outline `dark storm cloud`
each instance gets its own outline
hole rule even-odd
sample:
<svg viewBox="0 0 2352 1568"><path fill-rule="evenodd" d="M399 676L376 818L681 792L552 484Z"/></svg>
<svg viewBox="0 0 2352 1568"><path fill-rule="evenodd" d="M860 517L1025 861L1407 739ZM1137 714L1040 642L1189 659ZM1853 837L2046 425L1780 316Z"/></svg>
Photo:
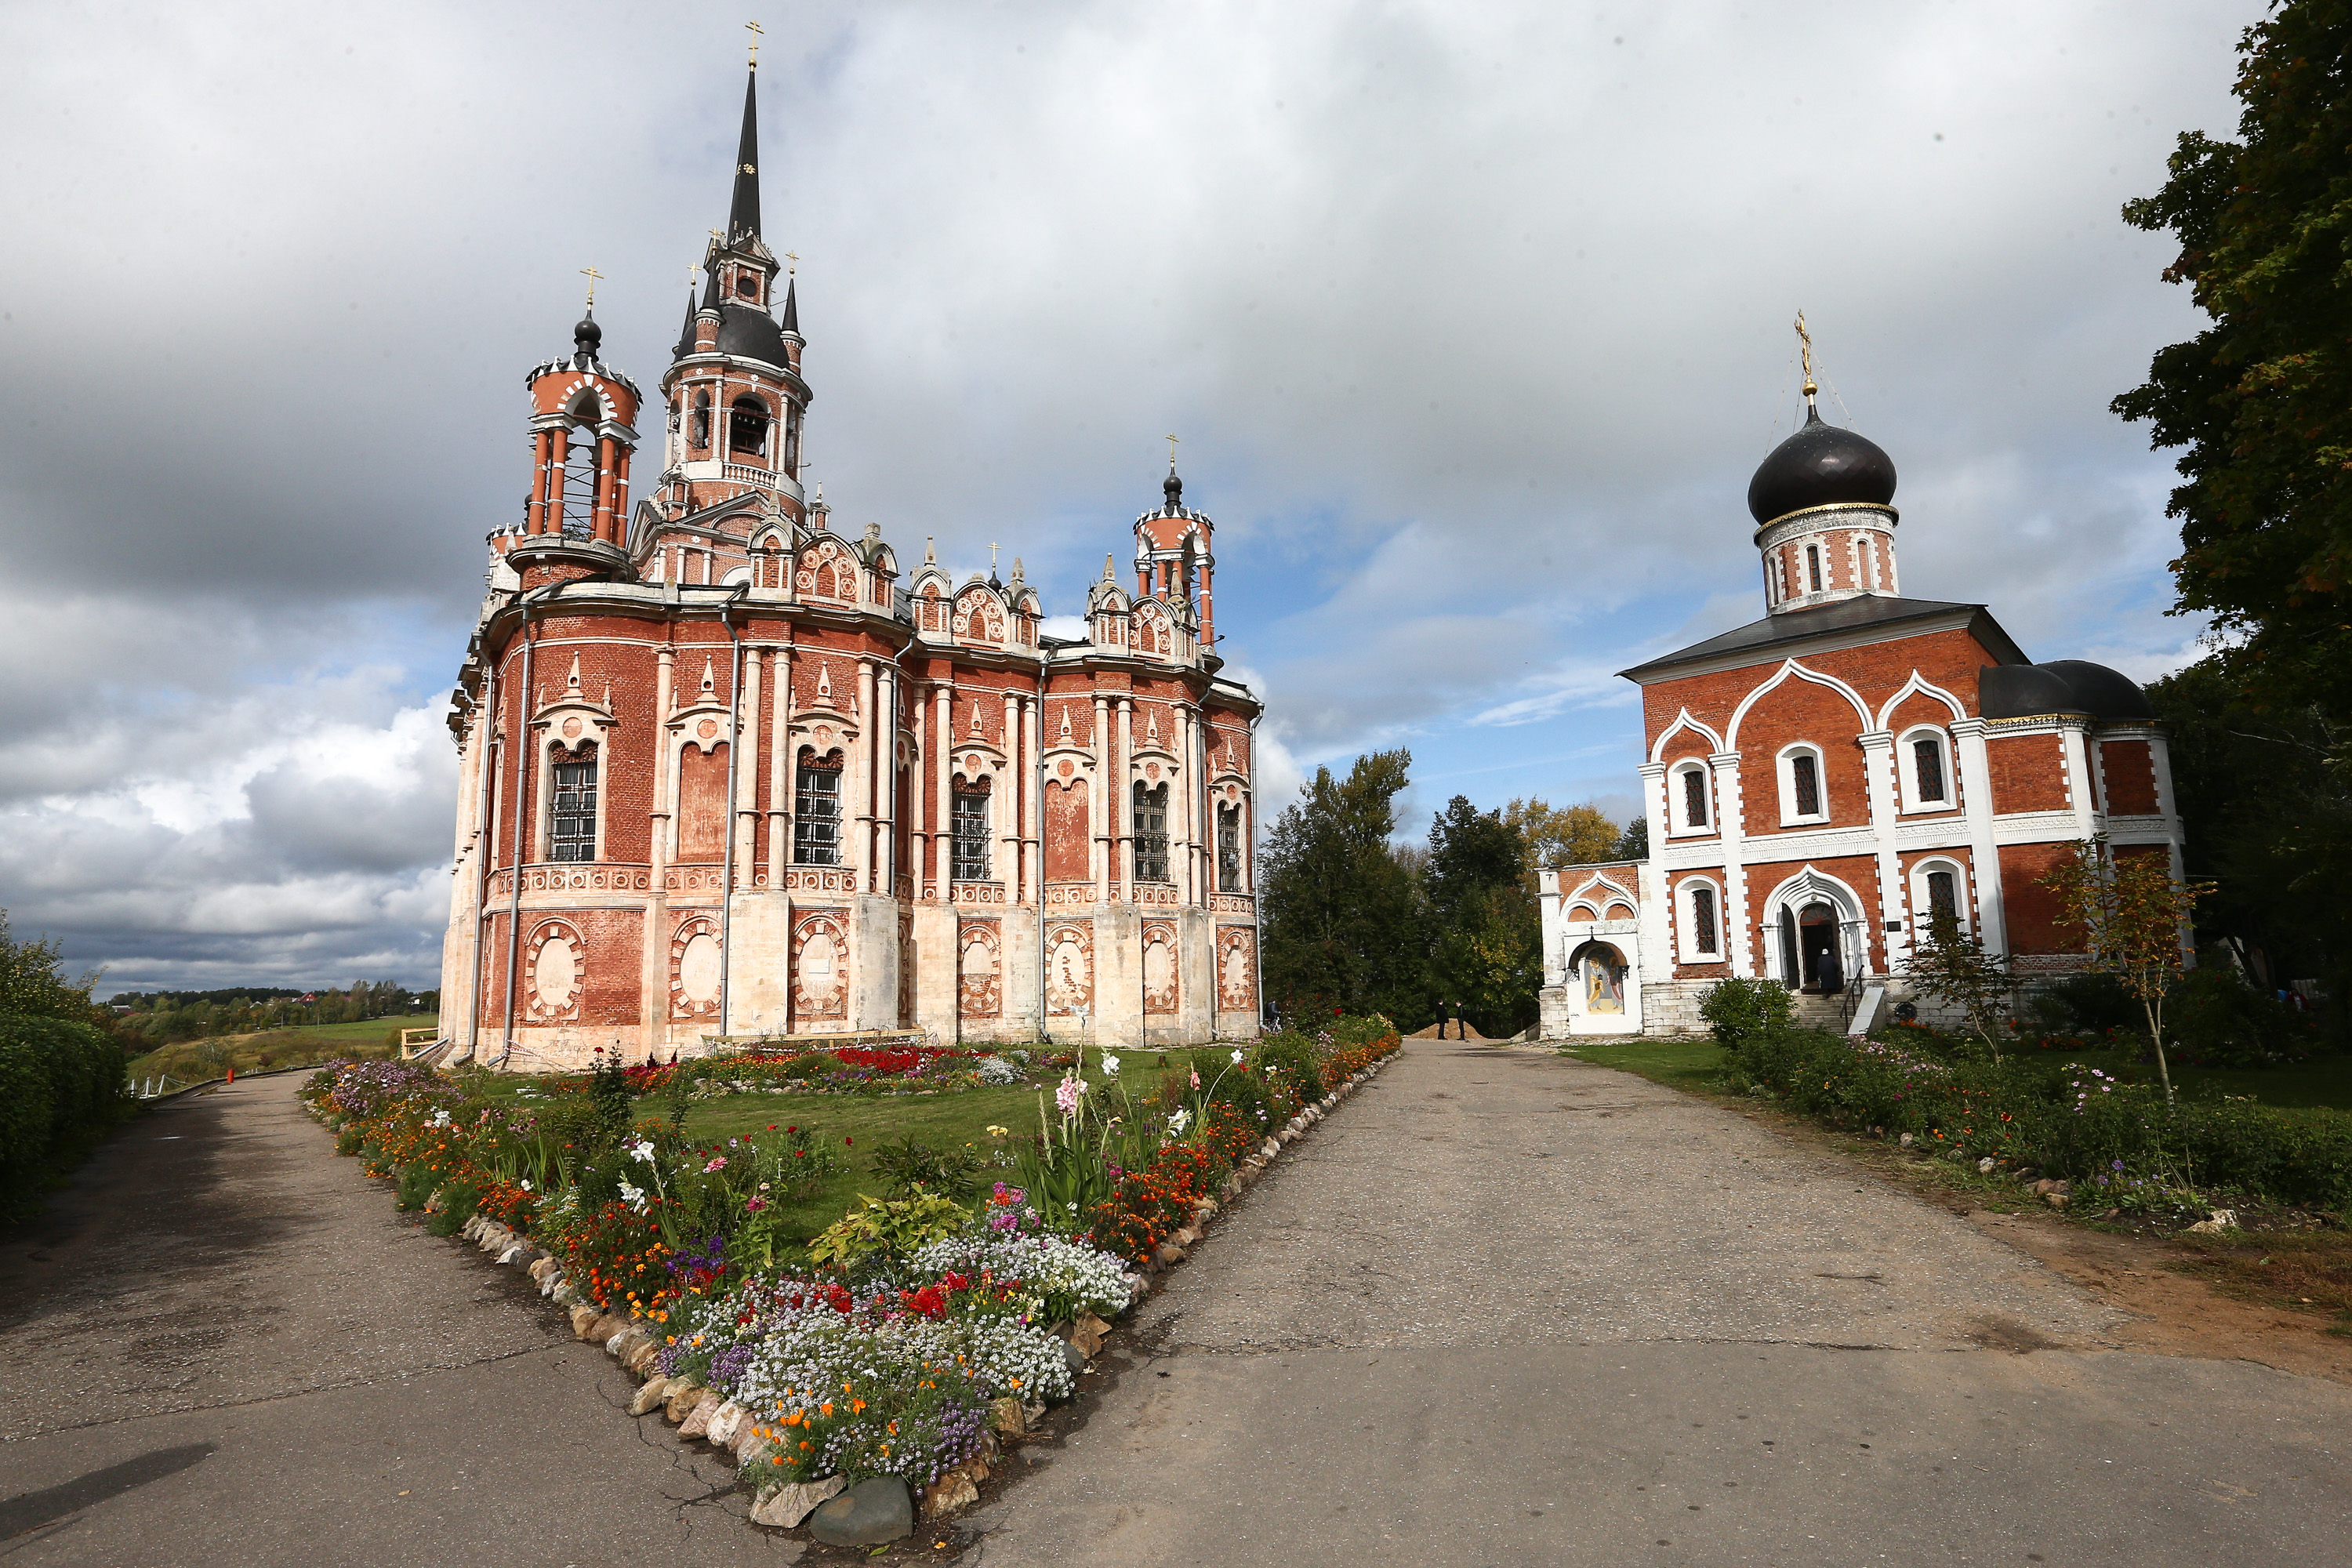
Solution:
<svg viewBox="0 0 2352 1568"><path fill-rule="evenodd" d="M1264 744L1273 775L1371 740L1411 735L1429 771L1483 766L1478 736L1543 721L1569 756L1621 733L1625 696L1608 676L1696 619L1753 616L1745 477L1791 416L1793 310L1811 312L1832 399L1899 461L1907 591L1992 601L2023 642L2154 672L2195 629L2160 618L2165 465L2104 409L2190 321L2158 239L2121 228L2116 205L2154 186L2176 130L2227 131L2231 45L2258 5L1811 7L1801 16L1722 4L1592 14L1530 4L988 9L945 5L804 6L764 20L762 184L771 240L797 252L815 404L808 452L840 523L971 564L1001 540L1066 614L1155 489L1161 431L1179 431L1189 492L1219 518L1221 631L1275 704ZM740 90L739 20L668 7L281 6L13 8L0 14L7 240L0 273L0 906L147 981L247 972L347 982L356 966L425 980L436 966L454 763L438 712L481 590L481 537L520 509L524 371L567 347L584 267L597 267L607 356L653 388L704 230L722 213Z"/></svg>

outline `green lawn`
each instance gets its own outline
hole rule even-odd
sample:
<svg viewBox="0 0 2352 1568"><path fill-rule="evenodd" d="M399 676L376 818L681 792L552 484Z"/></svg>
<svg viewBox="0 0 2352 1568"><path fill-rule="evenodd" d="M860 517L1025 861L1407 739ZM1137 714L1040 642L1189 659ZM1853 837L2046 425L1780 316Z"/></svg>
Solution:
<svg viewBox="0 0 2352 1568"><path fill-rule="evenodd" d="M796 1205L795 1218L808 1235L832 1223L854 1205L859 1194L885 1196L883 1183L868 1167L866 1152L902 1134L939 1150L966 1144L986 1158L1012 1149L1022 1137L1038 1131L1041 1097L1051 1118L1055 1075L1039 1085L971 1089L956 1094L882 1096L816 1094L734 1094L693 1103L686 1120L687 1135L699 1143L718 1143L733 1135L800 1125L846 1163L846 1171L825 1181L814 1194ZM1231 1048L1222 1047L1183 1050L1119 1053L1123 1070L1106 1089L1095 1052L1088 1052L1084 1075L1099 1109L1102 1095L1142 1101L1164 1080L1198 1068L1205 1086L1230 1062ZM657 1093L638 1102L640 1117L666 1113L667 1101ZM996 1140L985 1131L992 1124L1007 1128L1013 1136ZM1005 1167L1001 1179L1015 1179Z"/></svg>
<svg viewBox="0 0 2352 1568"><path fill-rule="evenodd" d="M2224 1069L2174 1067L2171 1073L2176 1091L2186 1098L2214 1094L2252 1097L2264 1104L2284 1109L2352 1109L2352 1055L2330 1054L2294 1066L2263 1069ZM1601 1066L1622 1068L1680 1089L1712 1089L1723 1061L1723 1049L1710 1039L1654 1039L1596 1037L1575 1041L1562 1054ZM2024 1058L2055 1067L2074 1060L2129 1081L2155 1083L2158 1076L2153 1063L2141 1064L2118 1051L2032 1051Z"/></svg>

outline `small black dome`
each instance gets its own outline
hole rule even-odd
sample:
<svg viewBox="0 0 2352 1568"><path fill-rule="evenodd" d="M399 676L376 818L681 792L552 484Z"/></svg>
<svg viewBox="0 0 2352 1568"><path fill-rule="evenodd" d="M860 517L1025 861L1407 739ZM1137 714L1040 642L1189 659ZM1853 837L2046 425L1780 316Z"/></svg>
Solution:
<svg viewBox="0 0 2352 1568"><path fill-rule="evenodd" d="M782 331L772 316L760 308L730 300L719 305L721 319L717 345L719 352L782 367L789 363Z"/></svg>
<svg viewBox="0 0 2352 1568"><path fill-rule="evenodd" d="M1172 468L1163 482L1163 493L1167 510L1173 511L1180 508L1183 482Z"/></svg>
<svg viewBox="0 0 2352 1568"><path fill-rule="evenodd" d="M1987 666L1979 669L1979 714L1986 719L2024 718L2060 712L2082 713L2102 721L2154 721L2156 714L2141 687L2111 668L2080 660L2054 660L2037 665Z"/></svg>
<svg viewBox="0 0 2352 1568"><path fill-rule="evenodd" d="M2087 661L2065 659L2045 662L2041 668L2063 677L2087 712L2099 719L2154 721L2157 715L2141 687L2113 668Z"/></svg>
<svg viewBox="0 0 2352 1568"><path fill-rule="evenodd" d="M1754 473L1747 499L1752 515L1759 526L1798 510L1835 504L1889 504L1896 489L1896 472L1886 452L1861 435L1823 423L1816 410L1810 410L1807 424L1774 448Z"/></svg>
<svg viewBox="0 0 2352 1568"><path fill-rule="evenodd" d="M575 352L593 357L596 355L601 344L602 328L590 316L584 318L574 326Z"/></svg>

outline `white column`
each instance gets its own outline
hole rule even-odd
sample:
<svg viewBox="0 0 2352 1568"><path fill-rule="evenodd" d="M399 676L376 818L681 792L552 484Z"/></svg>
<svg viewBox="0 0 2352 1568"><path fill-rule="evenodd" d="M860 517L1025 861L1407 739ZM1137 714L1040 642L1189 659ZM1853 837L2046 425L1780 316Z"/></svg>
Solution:
<svg viewBox="0 0 2352 1568"><path fill-rule="evenodd" d="M854 886L863 891L873 891L874 851L874 777L882 725L877 722L874 669L870 659L861 658L857 670L857 700L861 735L855 753L853 793L856 826Z"/></svg>
<svg viewBox="0 0 2352 1568"><path fill-rule="evenodd" d="M795 651L790 644L772 650L773 676L771 778L768 810L768 856L772 887L783 888L788 878L793 751L791 731Z"/></svg>
<svg viewBox="0 0 2352 1568"><path fill-rule="evenodd" d="M999 797L991 803L997 839L997 862L992 868L993 879L1005 886L1008 901L1018 898L1022 878L1020 805L1024 790L1025 743L1021 726L1020 695L1009 687L1003 693L1003 730L1001 749L1007 760Z"/></svg>
<svg viewBox="0 0 2352 1568"><path fill-rule="evenodd" d="M730 744L730 764L736 771L735 800L738 805L736 819L730 826L735 837L735 864L741 885L756 885L758 868L754 862L759 810L757 782L760 750L762 650L755 647L744 651L745 687L740 705L740 732Z"/></svg>
<svg viewBox="0 0 2352 1568"><path fill-rule="evenodd" d="M674 759L667 729L673 703L675 649L666 646L657 654L656 720L650 742L655 776L649 857L653 869L652 885L657 890L663 886L662 874L672 851L672 791L674 784Z"/></svg>
<svg viewBox="0 0 2352 1568"><path fill-rule="evenodd" d="M1111 811L1119 830L1113 837L1115 868L1112 885L1119 901L1132 902L1135 898L1132 819L1128 814L1132 794L1129 763L1132 753L1133 704L1131 697L1122 696L1118 700L1117 755L1113 766Z"/></svg>
<svg viewBox="0 0 2352 1568"><path fill-rule="evenodd" d="M877 759L880 771L877 785L876 853L877 868L876 891L884 896L896 897L896 828L899 808L897 733L899 726L899 674L894 662L877 666L877 694L876 717L878 728Z"/></svg>
<svg viewBox="0 0 2352 1568"><path fill-rule="evenodd" d="M1749 901L1744 851L1744 805L1738 752L1714 753L1708 759L1714 773L1718 838L1722 849L1727 954L1733 973L1752 977L1762 975L1751 943L1753 917Z"/></svg>
<svg viewBox="0 0 2352 1568"><path fill-rule="evenodd" d="M934 798L936 808L932 822L933 866L939 899L951 902L951 841L952 828L950 778L955 734L953 727L953 689L951 683L937 687L936 730L932 741L937 770Z"/></svg>
<svg viewBox="0 0 2352 1568"><path fill-rule="evenodd" d="M1045 711L1042 700L1033 695L1024 699L1025 721L1024 731L1024 748L1021 772L1026 848L1023 885L1026 898L1042 911L1044 906L1043 885L1041 756L1045 740Z"/></svg>
<svg viewBox="0 0 2352 1568"><path fill-rule="evenodd" d="M1860 734L1878 886L1877 916L1891 973L1899 960L1898 945L1907 946L1907 930L1900 939L1886 928L1903 921L1905 903L1901 870L1894 834L1899 819L1894 771L1895 760L1893 733L1885 730ZM1863 966L1857 973L1867 973L1870 931L1863 931L1863 952L1852 956ZM1869 905L1864 906L1864 918L1869 919Z"/></svg>
<svg viewBox="0 0 2352 1568"><path fill-rule="evenodd" d="M1112 862L1113 837L1107 806L1111 792L1109 777L1111 766L1108 730L1108 699L1098 690L1093 696L1093 715L1089 742L1095 765L1090 806L1090 858L1097 902L1110 902L1115 871Z"/></svg>
<svg viewBox="0 0 2352 1568"><path fill-rule="evenodd" d="M1989 952L2008 952L2005 913L1999 854L1993 830L1994 803L1990 781L1986 721L1977 718L1955 720L1949 727L1956 742L1956 771L1969 841L1976 910L1976 933Z"/></svg>

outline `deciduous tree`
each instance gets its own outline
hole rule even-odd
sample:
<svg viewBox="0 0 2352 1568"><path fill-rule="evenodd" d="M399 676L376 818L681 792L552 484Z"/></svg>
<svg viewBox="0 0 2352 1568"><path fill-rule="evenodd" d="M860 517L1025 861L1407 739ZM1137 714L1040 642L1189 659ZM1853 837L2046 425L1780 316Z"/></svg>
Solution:
<svg viewBox="0 0 2352 1568"><path fill-rule="evenodd" d="M2168 989L2185 967L2183 949L2194 904L2211 890L2210 884L2186 883L2174 877L2165 851L2111 854L2104 836L2076 844L2074 858L2048 872L2039 882L2061 896L2068 919L2081 927L2094 966L2114 975L2142 1005L2166 1098L2174 1099L2162 1034L2163 1004Z"/></svg>

